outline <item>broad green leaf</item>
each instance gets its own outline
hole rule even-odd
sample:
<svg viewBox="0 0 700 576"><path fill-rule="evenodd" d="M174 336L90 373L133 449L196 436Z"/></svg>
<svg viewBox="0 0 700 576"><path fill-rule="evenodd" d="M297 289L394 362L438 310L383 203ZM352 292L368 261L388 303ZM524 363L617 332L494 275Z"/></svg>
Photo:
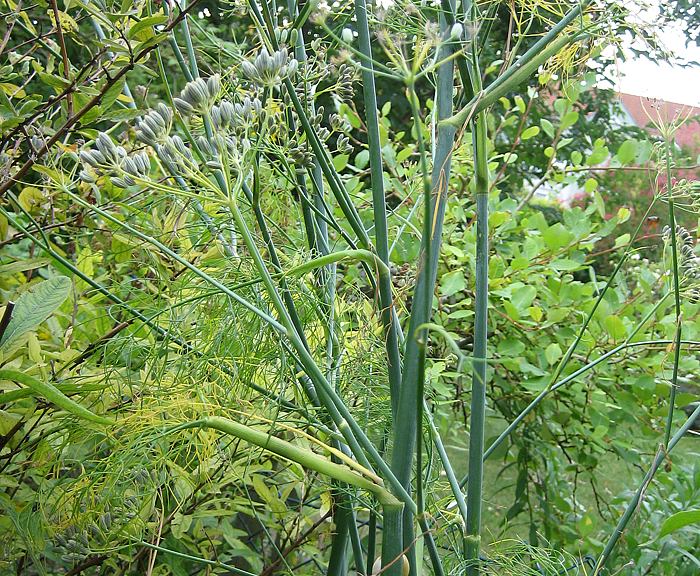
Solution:
<svg viewBox="0 0 700 576"><path fill-rule="evenodd" d="M619 223L623 223L625 222L630 218L631 212L628 208L624 207L620 207L618 211L617 217Z"/></svg>
<svg viewBox="0 0 700 576"><path fill-rule="evenodd" d="M18 414L7 412L4 410L0 410L0 435L5 436L22 420L22 416Z"/></svg>
<svg viewBox="0 0 700 576"><path fill-rule="evenodd" d="M527 140L539 134L540 130L541 129L537 126L531 126L522 132L521 137L522 140Z"/></svg>
<svg viewBox="0 0 700 576"><path fill-rule="evenodd" d="M681 529L688 525L700 523L700 509L694 509L692 510L687 510L676 513L669 517L663 522L659 536L662 537Z"/></svg>
<svg viewBox="0 0 700 576"><path fill-rule="evenodd" d="M604 218L606 214L605 202L601 194L597 190L593 195L593 200L597 211L601 218Z"/></svg>
<svg viewBox="0 0 700 576"><path fill-rule="evenodd" d="M37 187L28 186L22 190L18 198L19 204L28 212L33 212L35 208L39 207L45 200L44 194Z"/></svg>
<svg viewBox="0 0 700 576"><path fill-rule="evenodd" d="M524 286L515 290L514 291L511 300L512 304L520 311L526 310L531 304L537 294L537 289L533 286Z"/></svg>
<svg viewBox="0 0 700 576"><path fill-rule="evenodd" d="M585 192L589 194L596 190L598 186L598 181L594 178L589 178L585 181L584 188Z"/></svg>
<svg viewBox="0 0 700 576"><path fill-rule="evenodd" d="M628 139L619 147L616 156L621 165L625 165L631 163L635 158L637 154L637 141L633 139Z"/></svg>
<svg viewBox="0 0 700 576"><path fill-rule="evenodd" d="M508 337L500 341L497 346L497 351L499 355L504 356L516 356L522 353L525 349L525 344L520 340L512 337Z"/></svg>
<svg viewBox="0 0 700 576"><path fill-rule="evenodd" d="M350 123L353 128L357 129L361 127L362 125L360 118L355 111L343 102L340 106L340 112Z"/></svg>
<svg viewBox="0 0 700 576"><path fill-rule="evenodd" d="M466 283L464 273L462 270L456 270L442 276L440 284L440 293L444 296L450 296L466 288Z"/></svg>
<svg viewBox="0 0 700 576"><path fill-rule="evenodd" d="M551 343L545 350L545 356L548 363L552 365L562 357L562 350L560 346L555 343Z"/></svg>
<svg viewBox="0 0 700 576"><path fill-rule="evenodd" d="M346 167L349 159L349 155L345 154L338 154L333 157L333 164L336 170L340 172Z"/></svg>
<svg viewBox="0 0 700 576"><path fill-rule="evenodd" d="M604 319L605 326L607 330L611 337L615 340L621 340L626 336L627 332L626 328L620 317L616 315L609 315Z"/></svg>
<svg viewBox="0 0 700 576"><path fill-rule="evenodd" d="M553 139L554 135L554 127L552 123L548 120L544 118L540 120L540 124L542 128L546 135Z"/></svg>
<svg viewBox="0 0 700 576"><path fill-rule="evenodd" d="M622 246L625 246L629 243L631 236L629 233L625 233L617 238L615 242L615 248L618 248Z"/></svg>
<svg viewBox="0 0 700 576"><path fill-rule="evenodd" d="M563 271L570 271L575 270L582 267L583 264L572 259L562 258L563 259L558 259L551 262L551 266L554 270Z"/></svg>
<svg viewBox="0 0 700 576"><path fill-rule="evenodd" d="M18 298L10 321L4 333L0 339L0 350L6 348L11 342L45 321L64 301L68 297L72 283L69 277L62 276L56 277L36 284Z"/></svg>
<svg viewBox="0 0 700 576"><path fill-rule="evenodd" d="M14 274L36 269L44 266L50 262L51 260L47 258L38 258L36 259L32 259L20 260L6 264L0 266L0 275L7 274Z"/></svg>
<svg viewBox="0 0 700 576"><path fill-rule="evenodd" d="M579 115L578 111L570 111L563 116L561 120L561 129L563 130L575 124L578 119Z"/></svg>
<svg viewBox="0 0 700 576"><path fill-rule="evenodd" d="M560 223L556 223L543 232L542 236L545 241L547 246L550 250L555 251L569 244L573 239L573 234L564 226Z"/></svg>
<svg viewBox="0 0 700 576"><path fill-rule="evenodd" d="M543 309L538 306L532 306L528 308L528 311L532 319L536 321L536 322L540 322L543 317Z"/></svg>
<svg viewBox="0 0 700 576"><path fill-rule="evenodd" d="M354 163L355 167L361 170L368 166L369 160L369 150L362 150L355 155Z"/></svg>
<svg viewBox="0 0 700 576"><path fill-rule="evenodd" d="M598 165L608 158L609 152L608 148L605 146L596 146L593 150L589 156L586 161L587 165L592 166Z"/></svg>
<svg viewBox="0 0 700 576"><path fill-rule="evenodd" d="M135 24L129 29L128 36L131 40L137 38L144 41L146 38L139 37L139 33L152 27L167 22L168 17L162 14L158 15L155 15L144 18Z"/></svg>

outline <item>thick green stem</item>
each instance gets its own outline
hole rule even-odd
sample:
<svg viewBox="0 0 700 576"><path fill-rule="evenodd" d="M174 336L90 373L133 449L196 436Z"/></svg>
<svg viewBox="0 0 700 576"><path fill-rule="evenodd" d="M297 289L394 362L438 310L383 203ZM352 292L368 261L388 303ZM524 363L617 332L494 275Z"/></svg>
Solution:
<svg viewBox="0 0 700 576"><path fill-rule="evenodd" d="M410 366L412 370L407 380L405 373L402 382L398 408L396 413L394 429L394 447L392 455L392 469L405 488L410 493L417 434L422 425L419 408L422 404L422 381L424 377L425 343L428 331L421 327L428 321L431 315L434 283L427 280L417 282L413 300L406 352L405 370ZM407 92L413 115L414 127L417 136L424 195L424 211L421 258L419 267L423 272L432 270L437 267L432 265L437 259L431 250L434 206L432 200L432 191L429 173L427 152L423 137L423 126L420 116L418 99L413 85L409 85ZM410 576L416 575L414 511L406 508L402 522L403 540L410 567Z"/></svg>
<svg viewBox="0 0 700 576"><path fill-rule="evenodd" d="M375 83L372 60L372 52L365 0L355 0L355 6L360 50L366 58L365 66L362 71L362 81L369 150L376 250L382 262L389 266L388 232L383 177L383 170ZM399 351L397 328L398 319L394 313L391 277L387 276L379 280L379 303L381 310L381 317L385 333L385 343L388 366L389 385L391 394L392 413L396 417L401 379L401 363Z"/></svg>
<svg viewBox="0 0 700 576"><path fill-rule="evenodd" d="M325 457L259 430L232 420L223 417L211 416L177 426L167 431L171 433L181 429L200 428L211 428L238 438L296 463L307 469L313 470L325 476L367 491L375 495L382 504L401 507L402 505L389 491L382 486L346 467L331 461L330 457Z"/></svg>
<svg viewBox="0 0 700 576"><path fill-rule="evenodd" d="M488 191L489 187L488 168L487 132L485 112L481 112L476 118L473 141L475 168L477 236L476 245L476 287L474 347L469 452L469 475L470 479L467 495L467 514L465 559L467 563L467 574L470 576L479 574L478 563L480 543L485 415L487 366L488 290L489 255L488 238Z"/></svg>
<svg viewBox="0 0 700 576"><path fill-rule="evenodd" d="M680 279L674 197L673 199L671 164L672 159L670 135L666 137L665 146L666 190L669 214L670 241L671 247L673 286L675 317L675 330L673 364L668 414L664 438L664 446L668 446L673 422L681 350L680 345L682 334L682 315L680 295Z"/></svg>
<svg viewBox="0 0 700 576"><path fill-rule="evenodd" d="M381 563L383 576L402 576L403 560L403 542L400 536L402 529L402 508L397 506L389 506L385 505L383 509L383 531Z"/></svg>
<svg viewBox="0 0 700 576"><path fill-rule="evenodd" d="M79 418L103 425L110 425L115 423L112 419L95 414L80 404L69 398L61 391L50 383L44 382L28 374L17 370L5 369L0 369L0 381L5 380L16 382L28 387L35 394L42 397L63 410Z"/></svg>
<svg viewBox="0 0 700 576"><path fill-rule="evenodd" d="M327 576L343 576L347 574L348 563L347 558L347 552L349 537L349 525L351 521L351 515L345 504L342 497L338 491L334 491L334 498L337 502L333 513L333 518L335 529L332 539L331 549L327 569Z"/></svg>
<svg viewBox="0 0 700 576"><path fill-rule="evenodd" d="M430 319L432 307L432 295L435 285L450 173L452 153L456 132L455 128L447 124L439 123L434 147L432 175L424 209L429 218L424 224L422 243L421 265L419 266L405 347L401 386L397 416L394 420L394 443L392 455L392 469L406 491L411 491L411 477L415 448L415 429L418 410L418 386L420 358L419 333ZM452 115L454 87L454 60L448 58L438 69L436 95L436 123ZM409 553L412 575L416 572L416 562L412 556L414 535L412 512L407 507L403 521L404 526L394 523L384 527L384 537L393 540L399 539L402 532L404 545ZM443 59L454 51L450 42L444 42L440 47L438 59ZM417 121L416 128L420 133L421 125ZM401 532L392 532L398 528Z"/></svg>

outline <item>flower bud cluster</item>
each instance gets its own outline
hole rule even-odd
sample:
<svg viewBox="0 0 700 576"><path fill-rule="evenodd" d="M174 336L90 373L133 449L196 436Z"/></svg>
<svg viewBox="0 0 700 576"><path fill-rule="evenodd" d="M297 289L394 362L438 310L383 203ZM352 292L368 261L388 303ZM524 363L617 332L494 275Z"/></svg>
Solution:
<svg viewBox="0 0 700 576"><path fill-rule="evenodd" d="M189 82L181 92L179 97L173 99L175 106L180 113L186 116L193 115L196 111L207 113L212 104L218 97L221 90L221 82L220 75L216 74L205 80L201 78L197 78Z"/></svg>
<svg viewBox="0 0 700 576"><path fill-rule="evenodd" d="M270 55L264 46L253 62L243 61L241 65L244 74L249 80L258 85L264 87L271 87L279 84L285 79L295 73L298 67L298 63L296 59L292 58L290 59L284 47Z"/></svg>
<svg viewBox="0 0 700 576"><path fill-rule="evenodd" d="M238 128L251 124L254 119L262 117L262 104L258 98L251 98L246 96L242 103L238 103L234 104L224 98L218 105L212 106L211 111L212 122L215 130L226 133Z"/></svg>
<svg viewBox="0 0 700 576"><path fill-rule="evenodd" d="M211 139L200 137L196 140L200 151L209 159L204 162L208 168L219 170L223 168L224 156L228 157L229 165L232 160L235 165L239 157L243 155L250 147L250 142L244 137L240 138L234 135L226 135L222 133L215 133Z"/></svg>
<svg viewBox="0 0 700 576"><path fill-rule="evenodd" d="M351 101L354 95L355 71L353 67L346 63L340 65L338 72L338 80L336 88L336 93L340 100L347 102Z"/></svg>
<svg viewBox="0 0 700 576"><path fill-rule="evenodd" d="M693 302L700 300L700 257L695 254L695 243L692 234L686 229L680 225L676 225L676 234L680 255L679 261L680 271L685 285L684 288ZM671 240L670 227L666 226L663 230L663 235L666 240Z"/></svg>
<svg viewBox="0 0 700 576"><path fill-rule="evenodd" d="M304 142L290 148L289 153L290 157L296 166L298 167L296 170L310 168L314 166L314 155L309 149L306 143Z"/></svg>
<svg viewBox="0 0 700 576"><path fill-rule="evenodd" d="M56 534L54 538L56 547L61 554L62 560L66 562L74 562L82 559L90 554L89 540L85 531L80 531L73 525L67 527L63 534Z"/></svg>
<svg viewBox="0 0 700 576"><path fill-rule="evenodd" d="M115 145L110 136L104 133L99 133L96 142L96 149L81 151L79 157L85 168L80 172L80 177L84 182L92 183L96 181L97 176L108 175L113 184L121 188L136 185L136 179L147 179L150 169L150 160L147 154L142 151L129 156L123 146Z"/></svg>
<svg viewBox="0 0 700 576"><path fill-rule="evenodd" d="M345 133L350 132L352 127L347 119L334 112L330 117L329 121L331 128L334 132L341 132Z"/></svg>
<svg viewBox="0 0 700 576"><path fill-rule="evenodd" d="M343 154L349 154L353 151L353 147L349 140L348 136L344 134L340 134L337 139L336 146L338 153Z"/></svg>
<svg viewBox="0 0 700 576"><path fill-rule="evenodd" d="M275 34L278 44L293 46L295 46L298 38L298 33L297 29L280 29L275 29Z"/></svg>
<svg viewBox="0 0 700 576"><path fill-rule="evenodd" d="M155 109L151 110L136 123L136 134L138 139L143 142L154 147L156 144L163 143L165 139L169 134L172 127L173 115L172 110L162 103L159 103Z"/></svg>
<svg viewBox="0 0 700 576"><path fill-rule="evenodd" d="M193 155L190 149L179 135L175 134L167 137L163 144L156 145L156 150L159 156L175 167L182 168L196 168L198 164Z"/></svg>
<svg viewBox="0 0 700 576"><path fill-rule="evenodd" d="M324 111L325 111L323 106L319 106L316 111L315 115L310 119L310 123L320 140L324 142L328 139L330 135L330 131L324 126L322 124L324 116Z"/></svg>

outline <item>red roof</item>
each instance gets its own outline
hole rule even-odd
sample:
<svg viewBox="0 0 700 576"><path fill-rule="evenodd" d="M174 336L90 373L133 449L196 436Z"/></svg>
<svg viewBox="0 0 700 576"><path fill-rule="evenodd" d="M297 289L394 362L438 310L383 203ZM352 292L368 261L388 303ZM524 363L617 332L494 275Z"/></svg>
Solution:
<svg viewBox="0 0 700 576"><path fill-rule="evenodd" d="M619 100L635 124L641 128L647 128L651 133L658 134L658 130L653 125L658 124L668 125L673 122L683 122L674 135L675 143L684 148L688 148L693 152L700 151L700 108L687 105L628 94L618 93Z"/></svg>

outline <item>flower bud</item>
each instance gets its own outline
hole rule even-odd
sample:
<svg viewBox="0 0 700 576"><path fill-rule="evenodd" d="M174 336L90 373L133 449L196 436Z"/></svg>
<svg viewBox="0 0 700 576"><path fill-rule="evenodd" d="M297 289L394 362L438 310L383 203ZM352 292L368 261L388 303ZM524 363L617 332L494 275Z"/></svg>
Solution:
<svg viewBox="0 0 700 576"><path fill-rule="evenodd" d="M194 107L188 102L180 98L176 97L173 100L173 101L177 110L183 115L187 116L194 113Z"/></svg>

